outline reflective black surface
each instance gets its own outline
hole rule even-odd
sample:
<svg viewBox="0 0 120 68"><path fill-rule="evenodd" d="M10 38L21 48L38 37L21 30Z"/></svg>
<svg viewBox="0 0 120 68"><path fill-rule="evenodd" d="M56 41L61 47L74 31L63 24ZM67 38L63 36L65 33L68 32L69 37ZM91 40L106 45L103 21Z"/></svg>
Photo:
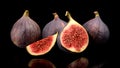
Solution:
<svg viewBox="0 0 120 68"><path fill-rule="evenodd" d="M46 1L26 0L13 0L11 1L7 0L0 3L0 5L1 10L0 11L0 19L1 23L0 28L1 32L0 33L0 51L1 57L0 59L1 63L0 65L5 67L9 66L11 68L29 68L28 65L29 61L33 59L45 59L51 61L56 67L57 68L66 68L68 64L69 64L75 60L80 58L83 57L87 58L89 62L88 67L89 68L106 68L114 66L116 66L117 65L112 65L113 56L115 55L113 49L111 49L111 47L114 48L110 45L113 45L114 33L113 24L113 18L112 20L113 14L111 4L110 2L102 0L88 0L90 1L84 0L72 0L60 1L62 0L56 1L52 0L50 1ZM10 38L10 31L14 23L21 17L23 13L26 9L28 9L30 13L30 17L34 20L40 25L41 29L42 30L45 25L46 24L53 19L53 15L52 14L53 12L57 12L59 14L60 18L66 21L68 21L69 20L65 17L65 13L67 9L71 14L74 19L82 24L94 17L93 11L94 11L98 10L101 18L108 26L110 30L110 37L107 43L99 45L97 44L93 44L93 43L90 39L90 42L87 48L84 52L77 54L66 53L66 52L60 50L56 44L50 52L42 56L32 56L23 48L19 48L15 46L12 42ZM10 4L8 4L6 6L6 2Z"/></svg>

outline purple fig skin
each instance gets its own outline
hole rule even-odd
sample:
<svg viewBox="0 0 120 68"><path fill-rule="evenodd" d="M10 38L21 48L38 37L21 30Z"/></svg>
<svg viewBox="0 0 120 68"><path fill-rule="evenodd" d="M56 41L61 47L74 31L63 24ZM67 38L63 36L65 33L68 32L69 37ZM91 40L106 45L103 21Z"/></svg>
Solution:
<svg viewBox="0 0 120 68"><path fill-rule="evenodd" d="M64 20L60 19L57 13L53 13L54 17L53 21L52 19L48 24L47 23L43 29L42 34L43 39L44 38L51 35L56 34L54 33L58 32L58 35L62 29L63 29L66 24L66 22Z"/></svg>
<svg viewBox="0 0 120 68"><path fill-rule="evenodd" d="M62 47L62 45L60 39L60 35L63 29L62 29L59 34L57 38L57 44L60 50L62 50L64 52L69 53L73 53L69 51Z"/></svg>
<svg viewBox="0 0 120 68"><path fill-rule="evenodd" d="M39 25L33 20L29 17L29 12L30 11L26 10L21 18L17 20L15 24L13 26L11 30L11 34L10 34L12 42L18 47L23 48L24 48L29 44L37 40L38 40L39 37L41 32Z"/></svg>
<svg viewBox="0 0 120 68"><path fill-rule="evenodd" d="M94 14L95 14L95 18L92 19L88 21L84 24L82 25L85 27L89 34L92 38L95 43L100 43L98 44L102 43L100 44L105 43L108 41L110 34L108 27L101 19L97 11L95 11Z"/></svg>

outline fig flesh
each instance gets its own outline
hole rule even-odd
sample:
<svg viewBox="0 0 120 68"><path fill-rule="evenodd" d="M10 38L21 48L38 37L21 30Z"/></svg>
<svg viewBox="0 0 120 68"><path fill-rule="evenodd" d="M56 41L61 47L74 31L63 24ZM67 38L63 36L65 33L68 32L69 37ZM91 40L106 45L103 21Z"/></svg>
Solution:
<svg viewBox="0 0 120 68"><path fill-rule="evenodd" d="M56 41L58 33L55 34L42 39L30 44L27 46L26 47L27 50L30 55L36 56L43 55L49 52L53 47Z"/></svg>
<svg viewBox="0 0 120 68"><path fill-rule="evenodd" d="M82 52L87 48L89 41L89 39L88 34L86 30L83 26L73 19L68 11L66 11L66 15L69 19L69 22L68 23L61 32L60 35L59 39L60 37L60 42L59 40L58 44L61 49L76 53L78 53Z"/></svg>
<svg viewBox="0 0 120 68"><path fill-rule="evenodd" d="M64 27L66 24L66 22L64 20L60 19L60 18L57 13L53 13L54 17L53 21L52 19L48 24L47 23L43 29L42 34L42 36L43 38L54 34L57 32L59 33Z"/></svg>
<svg viewBox="0 0 120 68"><path fill-rule="evenodd" d="M68 68L88 68L88 66L89 62L87 58L83 57L80 58L75 60L70 63L67 67Z"/></svg>
<svg viewBox="0 0 120 68"><path fill-rule="evenodd" d="M56 68L54 64L50 61L45 59L33 59L29 61L28 66L30 68Z"/></svg>
<svg viewBox="0 0 120 68"><path fill-rule="evenodd" d="M89 35L91 36L95 43L104 43L108 41L110 33L108 27L102 20L99 15L98 11L94 11L95 16L96 17L88 21L84 24L83 25L86 29L87 30Z"/></svg>
<svg viewBox="0 0 120 68"><path fill-rule="evenodd" d="M11 30L11 34L10 34L12 42L18 47L23 48L24 48L29 44L37 40L38 40L39 37L41 32L39 25L32 19L29 17L29 11L27 10L26 9L22 17L16 21L16 22L13 26Z"/></svg>

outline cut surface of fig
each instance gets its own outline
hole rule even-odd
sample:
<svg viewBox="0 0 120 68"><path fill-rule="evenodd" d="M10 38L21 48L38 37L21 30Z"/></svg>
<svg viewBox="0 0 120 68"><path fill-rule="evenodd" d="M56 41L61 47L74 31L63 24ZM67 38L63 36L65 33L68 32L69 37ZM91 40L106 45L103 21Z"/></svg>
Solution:
<svg viewBox="0 0 120 68"><path fill-rule="evenodd" d="M57 33L53 35L52 35L37 41L27 46L26 48L29 54L37 56L38 55L43 55L49 52L53 47L56 41L56 40L58 33Z"/></svg>
<svg viewBox="0 0 120 68"><path fill-rule="evenodd" d="M45 59L34 59L30 60L28 64L29 68L56 68L54 64L50 61Z"/></svg>
<svg viewBox="0 0 120 68"><path fill-rule="evenodd" d="M62 30L66 24L66 22L64 20L60 19L60 18L57 13L53 13L54 17L54 19L47 23L43 29L42 34L42 36L43 38L48 36L52 35L57 32L59 33L61 29Z"/></svg>
<svg viewBox="0 0 120 68"><path fill-rule="evenodd" d="M24 48L29 44L39 39L41 31L39 26L34 20L29 17L29 11L27 10L26 9L22 17L16 21L11 30L11 34L10 34L12 42L17 46L21 48Z"/></svg>
<svg viewBox="0 0 120 68"><path fill-rule="evenodd" d="M96 17L88 21L84 24L82 25L85 27L89 34L91 36L95 43L104 43L108 41L110 33L108 27L102 20L99 15L98 11L94 11L95 16Z"/></svg>
<svg viewBox="0 0 120 68"><path fill-rule="evenodd" d="M68 23L63 30L60 35L60 38L61 46L66 49L72 52L74 52L79 53L83 51L87 48L89 40L88 34L86 30L85 30L83 26L82 26L77 22L74 20L73 19L70 15L70 14L67 10L66 13L69 19L69 22Z"/></svg>

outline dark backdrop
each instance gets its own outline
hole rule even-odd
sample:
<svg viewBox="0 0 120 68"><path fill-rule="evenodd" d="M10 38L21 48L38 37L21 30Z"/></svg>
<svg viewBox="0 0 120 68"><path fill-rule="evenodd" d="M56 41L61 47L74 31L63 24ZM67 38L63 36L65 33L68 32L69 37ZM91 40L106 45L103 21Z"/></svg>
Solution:
<svg viewBox="0 0 120 68"><path fill-rule="evenodd" d="M1 32L0 33L0 50L1 56L0 61L1 59L1 65L6 66L4 67L8 66L12 68L28 68L28 64L31 59L46 59L50 61L58 68L64 68L70 63L73 61L82 57L86 57L89 61L89 67L96 65L103 67L110 67L114 65L111 65L111 55L114 55L114 53L111 48L111 45L113 45L113 8L111 3L107 0L62 0L47 0L49 1L41 0L5 0L1 2L0 3L0 19L1 23L0 28ZM53 19L53 15L52 14L53 12L57 12L58 13L60 18L66 21L68 21L67 17L65 17L65 12L68 11L70 12L73 18L81 24L85 24L84 23L92 18L94 18L94 16L93 12L97 10L99 13L101 18L109 28L110 30L110 38L108 42L102 45L97 45L89 44L88 48L83 52L78 54L72 54L61 51L57 46L57 43L55 46L50 52L42 56L33 56L29 55L25 48L19 48L15 46L12 42L10 38L10 31L14 23L21 17L23 13L26 9L29 10L30 14L30 17L38 23L42 32L42 30L45 25L46 24ZM4 65L5 64L7 65Z"/></svg>

